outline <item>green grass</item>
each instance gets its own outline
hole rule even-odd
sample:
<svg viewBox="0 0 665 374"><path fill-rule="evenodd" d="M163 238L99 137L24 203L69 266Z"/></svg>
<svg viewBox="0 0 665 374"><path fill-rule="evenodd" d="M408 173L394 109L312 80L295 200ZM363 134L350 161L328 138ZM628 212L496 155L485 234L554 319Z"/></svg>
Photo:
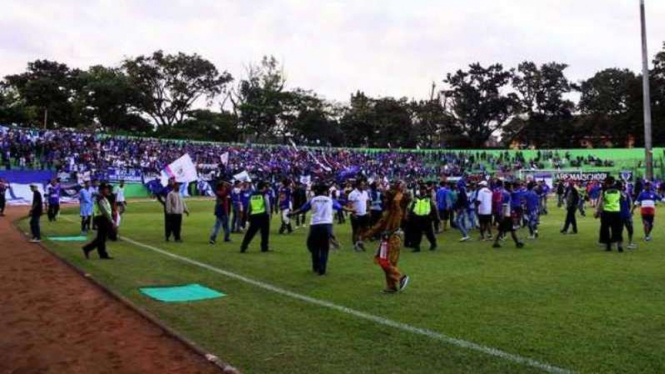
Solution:
<svg viewBox="0 0 665 374"><path fill-rule="evenodd" d="M184 219L183 244L164 243L161 206L154 203L131 203L123 220L122 235L159 248L292 291L385 318L434 331L582 373L665 373L665 258L662 229L658 221L653 243L643 243L640 222L636 216L638 250L622 254L605 252L597 246L598 221L591 218L580 218L580 235L563 236L558 233L564 212L555 208L542 221L540 239L519 250L507 243L499 250L484 242L458 243L459 233L451 232L439 236L439 251L414 254L403 251L399 267L413 278L408 290L398 295L383 295L383 273L372 261L372 250L359 254L350 250L349 226L334 226L344 248L341 252L331 254L328 276L319 277L312 274L305 244L306 230L300 229L290 236L277 236L278 220L273 220L270 254L259 253L257 237L247 254L239 254L240 235L233 236L234 243L211 246L206 242L213 222L211 201L191 201L192 216ZM149 311L198 344L247 373L538 373L537 369L378 324L283 296L124 242L109 244L114 261L83 260L79 243L45 242L49 247L137 305ZM153 301L138 292L140 286L196 282L229 294L226 298L186 304L166 304ZM77 235L78 224L62 219L53 224L43 221L42 228L47 235ZM77 209L66 209L63 217L78 222Z"/></svg>

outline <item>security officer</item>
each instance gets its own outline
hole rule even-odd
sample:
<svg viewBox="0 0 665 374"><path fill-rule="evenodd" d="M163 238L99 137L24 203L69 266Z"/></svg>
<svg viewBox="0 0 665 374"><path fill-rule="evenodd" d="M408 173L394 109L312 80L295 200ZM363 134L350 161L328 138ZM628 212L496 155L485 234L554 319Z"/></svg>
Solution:
<svg viewBox="0 0 665 374"><path fill-rule="evenodd" d="M117 228L112 217L112 209L110 204L108 198L111 193L111 189L110 185L104 184L99 185L99 194L93 209L93 214L97 227L97 236L93 241L83 247L83 252L86 259L89 258L89 253L96 249L101 260L109 260L113 258L106 252L106 242L110 233Z"/></svg>
<svg viewBox="0 0 665 374"><path fill-rule="evenodd" d="M248 206L249 228L244 237L241 247L241 253L246 252L248 246L257 232L260 230L261 234L261 252L269 252L268 242L269 238L270 210L270 204L268 195L268 185L264 182L258 182L257 189L250 197Z"/></svg>
<svg viewBox="0 0 665 374"><path fill-rule="evenodd" d="M596 214L596 218L600 217L601 221L600 236L600 243L605 244L607 252L612 251L612 244L617 242L617 248L619 252L623 252L622 241L623 243L622 232L624 227L621 215L621 203L622 195L620 190L615 184L615 180L612 176L605 179L604 188Z"/></svg>
<svg viewBox="0 0 665 374"><path fill-rule="evenodd" d="M414 230L413 242L414 252L420 252L420 246L423 233L424 233L430 243L430 250L437 250L437 243L433 228L433 221L438 218L438 213L434 202L431 195L428 191L426 185L421 184L419 188L420 193L416 196L411 204L411 208L409 213L412 226Z"/></svg>

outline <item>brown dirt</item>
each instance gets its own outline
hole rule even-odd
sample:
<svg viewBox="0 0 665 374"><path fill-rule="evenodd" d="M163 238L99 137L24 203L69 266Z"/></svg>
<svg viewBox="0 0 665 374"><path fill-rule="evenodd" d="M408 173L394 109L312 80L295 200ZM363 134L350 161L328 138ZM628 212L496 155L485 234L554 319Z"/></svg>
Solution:
<svg viewBox="0 0 665 374"><path fill-rule="evenodd" d="M72 373L91 374L216 373L221 371L139 314L103 291L35 244L28 243L23 235L10 222L27 213L26 209L9 207L7 217L0 217L0 374L39 374L43 373L64 374Z"/></svg>

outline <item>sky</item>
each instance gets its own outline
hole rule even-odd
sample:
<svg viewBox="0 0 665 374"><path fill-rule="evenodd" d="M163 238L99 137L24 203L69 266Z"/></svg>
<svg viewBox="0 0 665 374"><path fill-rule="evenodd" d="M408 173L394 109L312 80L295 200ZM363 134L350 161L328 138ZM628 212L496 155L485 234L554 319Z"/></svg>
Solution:
<svg viewBox="0 0 665 374"><path fill-rule="evenodd" d="M351 0L347 1L285 0L191 0L0 0L0 76L22 72L29 60L51 59L82 69L95 64L117 65L125 58L155 51L197 53L213 62L220 71L228 71L238 80L244 76L248 65L259 62L264 55L274 55L283 65L289 87L313 90L326 99L345 103L353 92L361 90L370 95L421 98L428 97L432 82L441 85L446 75L475 62L498 63L510 68L526 60L542 63L555 61L569 64L568 77L575 81L584 80L603 68L617 67L641 70L639 0ZM646 0L649 49L652 56L662 49L665 41L665 0Z"/></svg>

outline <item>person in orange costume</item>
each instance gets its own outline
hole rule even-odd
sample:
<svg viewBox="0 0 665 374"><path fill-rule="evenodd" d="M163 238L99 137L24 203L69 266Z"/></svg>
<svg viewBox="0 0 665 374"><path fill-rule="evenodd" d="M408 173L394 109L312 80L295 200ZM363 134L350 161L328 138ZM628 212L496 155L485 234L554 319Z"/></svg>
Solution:
<svg viewBox="0 0 665 374"><path fill-rule="evenodd" d="M403 182L396 182L386 194L386 208L382 216L377 224L362 235L364 239L370 238L378 234L381 234L381 242L374 261L382 268L385 273L386 279L386 288L383 292L390 293L395 293L406 288L409 281L409 276L401 274L397 267L402 241L403 234L401 230L401 224L404 218L409 198L404 194L405 186Z"/></svg>

